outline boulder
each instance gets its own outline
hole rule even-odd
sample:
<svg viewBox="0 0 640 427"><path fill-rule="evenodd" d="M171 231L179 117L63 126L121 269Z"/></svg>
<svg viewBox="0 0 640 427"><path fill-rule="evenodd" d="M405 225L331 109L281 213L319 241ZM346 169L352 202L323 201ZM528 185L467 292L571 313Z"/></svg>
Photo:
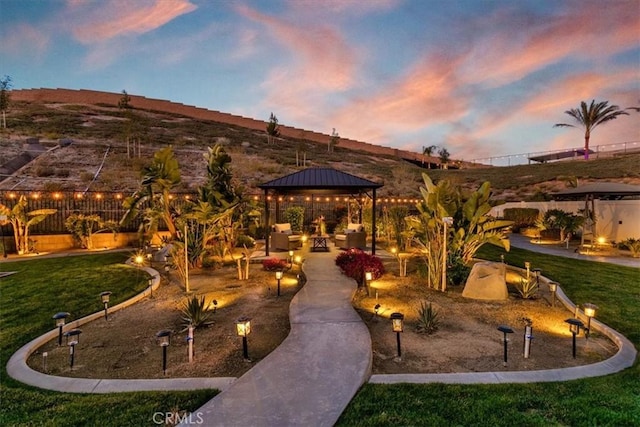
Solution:
<svg viewBox="0 0 640 427"><path fill-rule="evenodd" d="M485 300L508 300L508 292L505 279L506 267L504 263L484 262L478 262L473 266L470 274L466 282L462 295L464 297L472 299Z"/></svg>

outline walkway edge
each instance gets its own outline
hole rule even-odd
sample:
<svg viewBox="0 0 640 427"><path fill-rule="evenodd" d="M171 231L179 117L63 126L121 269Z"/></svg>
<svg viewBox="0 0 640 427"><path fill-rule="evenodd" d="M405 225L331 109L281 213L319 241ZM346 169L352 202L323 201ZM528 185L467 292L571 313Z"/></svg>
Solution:
<svg viewBox="0 0 640 427"><path fill-rule="evenodd" d="M7 374L12 378L25 384L43 389L63 392L82 393L104 393L146 391L190 390L201 389L218 389L222 391L235 381L236 377L204 378L136 379L96 379L64 377L49 375L33 370L28 366L27 361L31 354L48 342L56 338L58 334L57 328L34 339L23 346L12 355L6 366ZM160 286L160 276L157 270L146 267L142 269L151 275L153 281L151 286L132 298L108 309L108 313L113 313L130 306L143 299ZM64 326L62 330L70 330L102 317L104 313L102 310L71 322Z"/></svg>
<svg viewBox="0 0 640 427"><path fill-rule="evenodd" d="M603 323L593 319L591 323L591 328L605 335L617 345L618 349L615 355L608 359L592 364L573 367L546 370L460 373L414 374L376 374L371 376L369 383L378 384L413 383L415 384L432 383L459 384L488 384L511 383L558 382L612 374L631 367L635 362L637 351L634 346L626 337ZM574 311L576 306L564 293L558 285L556 296L569 311Z"/></svg>

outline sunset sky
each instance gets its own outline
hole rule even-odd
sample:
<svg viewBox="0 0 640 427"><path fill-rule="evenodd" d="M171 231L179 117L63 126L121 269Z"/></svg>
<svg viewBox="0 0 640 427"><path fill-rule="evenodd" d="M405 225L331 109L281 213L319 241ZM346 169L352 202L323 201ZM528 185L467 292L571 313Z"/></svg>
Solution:
<svg viewBox="0 0 640 427"><path fill-rule="evenodd" d="M0 0L0 76L11 75L15 89L39 87L104 90L159 98L264 120L273 112L283 124L330 134L334 127L340 136L381 145L419 151L425 145L445 146L455 159L476 159L491 156L579 147L583 144L583 131L571 128L553 128L553 124L572 120L563 111L578 106L581 100L607 100L623 108L640 105L640 0L578 1L546 0L292 0L270 1L192 0ZM640 140L640 113L631 113L594 130L591 146Z"/></svg>

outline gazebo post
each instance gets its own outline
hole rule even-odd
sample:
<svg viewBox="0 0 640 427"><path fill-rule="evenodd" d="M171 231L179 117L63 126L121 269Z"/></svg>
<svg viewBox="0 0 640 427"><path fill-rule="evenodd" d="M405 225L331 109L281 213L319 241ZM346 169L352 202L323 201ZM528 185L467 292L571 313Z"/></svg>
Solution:
<svg viewBox="0 0 640 427"><path fill-rule="evenodd" d="M372 190L372 255L375 255L376 251L376 190L374 187Z"/></svg>
<svg viewBox="0 0 640 427"><path fill-rule="evenodd" d="M265 220L265 252L266 256L269 256L270 232L270 219L269 210L268 191L266 188L264 191Z"/></svg>

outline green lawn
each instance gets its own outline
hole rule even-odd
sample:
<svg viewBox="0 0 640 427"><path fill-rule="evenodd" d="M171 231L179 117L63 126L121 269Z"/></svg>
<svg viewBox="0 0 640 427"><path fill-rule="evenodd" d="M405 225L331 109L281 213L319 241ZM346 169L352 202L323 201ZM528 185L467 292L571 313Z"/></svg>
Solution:
<svg viewBox="0 0 640 427"><path fill-rule="evenodd" d="M123 264L128 254L124 253L107 254L33 260L0 264L0 271L17 271L18 273L0 279L0 362L2 366L2 377L0 383L0 426L22 425L63 425L67 426L94 425L108 426L153 425L152 417L155 412L193 411L215 395L216 391L120 393L106 395L74 394L46 391L26 386L8 377L6 373L6 364L11 355L19 348L34 338L54 328L52 314L61 311L71 312L71 319L76 319L101 309L99 293L106 290L112 291L111 306L124 301L147 287L147 276L136 269Z"/></svg>
<svg viewBox="0 0 640 427"><path fill-rule="evenodd" d="M633 367L620 373L604 377L556 383L487 385L448 385L438 384L416 385L405 384L389 385L365 385L352 401L340 419L338 425L352 426L394 425L411 426L449 425L500 426L640 426L640 364L637 359ZM506 263L523 266L525 260L531 262L533 267L543 268L543 275L559 282L567 295L576 303L592 302L600 307L597 318L622 333L640 349L640 270L593 262L565 259L512 248L511 252L505 254ZM484 247L479 254L482 258L498 261L502 251L493 247Z"/></svg>

